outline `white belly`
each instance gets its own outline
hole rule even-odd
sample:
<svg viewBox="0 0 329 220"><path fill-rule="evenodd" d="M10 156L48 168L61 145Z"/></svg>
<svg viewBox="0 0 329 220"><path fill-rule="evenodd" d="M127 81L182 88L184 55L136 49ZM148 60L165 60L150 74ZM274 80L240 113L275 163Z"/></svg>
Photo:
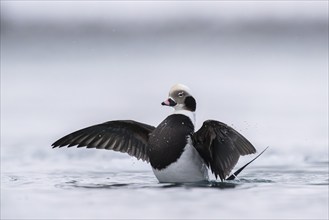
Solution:
<svg viewBox="0 0 329 220"><path fill-rule="evenodd" d="M175 183L192 182L196 182L208 180L208 170L202 159L194 147L190 143L185 146L184 151L179 159L164 169L161 170L153 169L153 171L159 182Z"/></svg>

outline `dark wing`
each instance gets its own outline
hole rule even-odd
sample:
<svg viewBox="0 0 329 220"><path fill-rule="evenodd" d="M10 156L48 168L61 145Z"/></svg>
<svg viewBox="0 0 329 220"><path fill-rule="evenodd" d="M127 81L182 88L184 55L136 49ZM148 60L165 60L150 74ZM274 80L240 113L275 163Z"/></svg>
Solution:
<svg viewBox="0 0 329 220"><path fill-rule="evenodd" d="M82 147L86 146L88 148L106 149L111 150L123 152L142 160L149 162L149 158L147 152L149 135L155 128L155 127L145 124L129 120L122 121L110 121L105 123L92 126L82 129L67 135L52 144L53 148L58 147L63 147L67 145L70 147L77 145L77 147Z"/></svg>
<svg viewBox="0 0 329 220"><path fill-rule="evenodd" d="M195 147L206 163L209 168L209 165L216 178L219 176L221 180L225 180L225 177L228 176L238 161L239 157L243 155L251 154L256 152L256 150L250 142L235 130L227 125L223 123L216 121L212 120L208 120L204 122L202 127L195 133L194 133L192 138L194 147Z"/></svg>

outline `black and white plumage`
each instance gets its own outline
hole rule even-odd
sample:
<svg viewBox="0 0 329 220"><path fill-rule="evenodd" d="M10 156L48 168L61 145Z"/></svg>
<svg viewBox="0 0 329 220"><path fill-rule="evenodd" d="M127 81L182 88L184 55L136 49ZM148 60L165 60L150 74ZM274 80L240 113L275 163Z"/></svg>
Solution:
<svg viewBox="0 0 329 220"><path fill-rule="evenodd" d="M200 129L196 133L194 130L196 102L191 93L189 88L181 84L177 84L171 88L168 99L161 104L175 108L174 113L170 115L156 127L130 120L125 120L111 121L82 129L65 136L52 144L53 148L57 147L72 146L112 150L126 153L137 158L150 163L155 175L160 182L194 182L208 180L208 167L216 177L225 180L236 164L240 156L254 153L257 151L250 142L235 130L229 126L218 121L210 120L205 121Z"/></svg>

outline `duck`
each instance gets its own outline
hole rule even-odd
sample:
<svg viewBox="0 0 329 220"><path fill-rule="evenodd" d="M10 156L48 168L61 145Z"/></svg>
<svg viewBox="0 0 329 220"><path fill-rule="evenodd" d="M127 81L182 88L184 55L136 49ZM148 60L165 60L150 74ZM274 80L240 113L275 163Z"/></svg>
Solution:
<svg viewBox="0 0 329 220"><path fill-rule="evenodd" d="M160 183L191 183L209 180L209 170L218 179L222 181L229 179L234 179L235 175L239 173L241 169L230 176L231 172L239 160L240 156L243 156L256 153L256 149L244 136L234 129L226 124L216 120L206 120L199 129L195 131L196 115L196 101L192 94L190 88L182 84L175 84L170 90L167 99L161 103L163 106L172 107L174 111L168 116L156 127L151 125L132 120L114 120L80 129L65 136L56 141L52 144L52 148L73 147L73 146L91 148L111 150L125 153L150 164L153 172L155 176Z"/></svg>

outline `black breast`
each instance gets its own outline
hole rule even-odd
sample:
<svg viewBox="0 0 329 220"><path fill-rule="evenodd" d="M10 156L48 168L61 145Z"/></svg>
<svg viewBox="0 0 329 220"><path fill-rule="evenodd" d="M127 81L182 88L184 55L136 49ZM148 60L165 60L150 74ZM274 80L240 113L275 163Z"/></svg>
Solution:
<svg viewBox="0 0 329 220"><path fill-rule="evenodd" d="M152 167L160 170L165 168L169 165L177 160L181 155L187 142L187 137L193 134L194 130L194 126L191 121L187 116L179 114L174 114L169 116L162 122L158 126L150 135L149 140L149 150L148 154Z"/></svg>

